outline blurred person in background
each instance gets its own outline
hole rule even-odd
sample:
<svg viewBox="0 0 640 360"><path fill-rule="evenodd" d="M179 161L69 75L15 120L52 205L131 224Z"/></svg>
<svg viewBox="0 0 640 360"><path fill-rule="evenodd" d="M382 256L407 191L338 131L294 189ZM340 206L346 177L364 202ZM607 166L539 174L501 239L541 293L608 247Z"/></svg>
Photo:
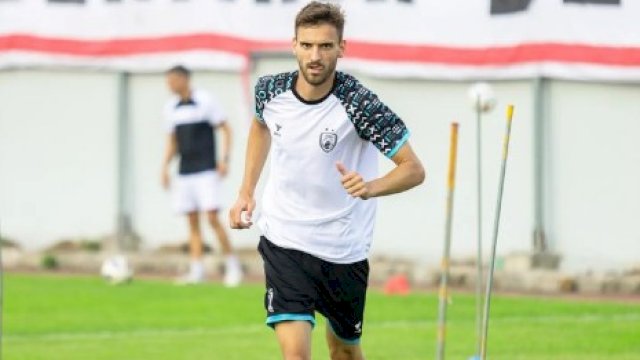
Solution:
<svg viewBox="0 0 640 360"><path fill-rule="evenodd" d="M343 37L344 16L338 5L313 1L307 4L297 15L292 46L300 68L296 71L261 77L255 87L256 113L249 133L244 177L237 202L230 212L231 228L246 229L255 221L262 232L258 248L263 259L266 279L264 305L267 315L266 323L274 328L284 359L311 359L311 332L315 324L316 310L327 318L326 338L331 359L363 360L360 342L364 327L364 311L369 269L367 258L371 244L376 210L376 197L403 192L423 182L425 176L422 164L408 143L409 131L402 120L373 93L350 75L336 70L336 65L345 48ZM253 220L252 215L256 205L254 191L270 151L270 170L262 198L261 215ZM378 152L395 162L393 169L382 177L378 175Z"/></svg>
<svg viewBox="0 0 640 360"><path fill-rule="evenodd" d="M200 214L205 213L208 221L213 229L225 259L224 285L231 287L236 286L242 281L242 273L240 263L233 251L227 232L219 219L219 211L222 207L222 179L227 175L231 143L231 130L223 110L214 97L205 91L192 88L190 80L191 76L190 70L183 66L175 66L166 72L167 85L174 96L165 104L164 113L168 135L162 169L162 184L165 189L171 189L175 211L187 216L190 234L189 240L190 260L189 271L178 279L179 284L195 284L203 282L205 278L205 267L203 261L203 240L200 225ZM176 155L179 159L178 174L171 180L170 165ZM216 133L218 129L222 133L221 156L216 155Z"/></svg>

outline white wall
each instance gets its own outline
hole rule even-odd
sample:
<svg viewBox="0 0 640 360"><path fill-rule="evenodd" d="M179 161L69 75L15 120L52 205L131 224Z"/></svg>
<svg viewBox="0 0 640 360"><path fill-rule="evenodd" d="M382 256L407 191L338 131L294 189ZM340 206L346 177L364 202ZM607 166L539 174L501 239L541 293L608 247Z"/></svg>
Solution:
<svg viewBox="0 0 640 360"><path fill-rule="evenodd" d="M3 233L29 247L41 247L68 236L97 236L113 232L116 208L117 76L108 73L15 71L0 73L0 218ZM546 224L552 247L564 255L564 267L569 270L620 268L640 261L640 230L633 226L640 213L640 144L635 139L640 130L639 86L552 82L549 91L551 109L547 117ZM476 247L475 180L475 119L467 100L468 83L360 78L404 119L412 131L411 144L424 162L429 176L425 185L409 192L380 200L374 254L401 254L436 265L442 253L449 125L454 119L461 124L452 252L454 256L474 256ZM484 187L484 253L489 253L507 103L515 104L511 149L507 171L498 253L530 250L533 225L533 99L531 81L494 82L499 101L496 109L483 119ZM160 188L159 175L165 136L160 110L168 97L163 74L131 76L131 101L134 227L149 248L186 239L185 221L172 213L169 195ZM226 183L226 204L233 204L241 180L246 136L252 111L251 99L247 99L245 77L231 73L195 73L194 85L215 92L226 108L235 133L231 173ZM257 75L294 68L293 60L262 60L252 70L250 90ZM231 234L237 246L255 246L258 234L256 229ZM392 164L381 156L384 171Z"/></svg>
<svg viewBox="0 0 640 360"><path fill-rule="evenodd" d="M116 77L104 73L16 71L12 72L0 72L0 218L3 236L14 238L26 247L39 247L61 238L75 236L98 236L109 232L114 228L116 199L116 116L117 86Z"/></svg>
<svg viewBox="0 0 640 360"><path fill-rule="evenodd" d="M548 187L547 228L552 246L565 256L565 265L571 269L588 267L625 268L640 263L640 143L640 85L591 84L562 82L554 82L550 88L551 106L547 127L549 134L547 189Z"/></svg>

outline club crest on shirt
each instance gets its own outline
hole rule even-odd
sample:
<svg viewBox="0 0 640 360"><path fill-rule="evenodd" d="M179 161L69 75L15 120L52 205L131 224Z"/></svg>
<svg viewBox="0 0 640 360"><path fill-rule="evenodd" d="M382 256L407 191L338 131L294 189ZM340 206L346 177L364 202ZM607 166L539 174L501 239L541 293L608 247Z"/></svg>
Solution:
<svg viewBox="0 0 640 360"><path fill-rule="evenodd" d="M321 133L319 139L319 144L322 150L327 153L331 152L335 147L337 143L338 138L336 133L327 129L327 131Z"/></svg>

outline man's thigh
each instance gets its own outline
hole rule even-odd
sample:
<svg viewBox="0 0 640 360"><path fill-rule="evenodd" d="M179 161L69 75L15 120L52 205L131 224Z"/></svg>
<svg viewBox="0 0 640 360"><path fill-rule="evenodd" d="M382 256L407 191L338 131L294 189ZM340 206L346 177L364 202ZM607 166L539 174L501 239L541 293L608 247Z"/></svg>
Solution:
<svg viewBox="0 0 640 360"><path fill-rule="evenodd" d="M282 353L284 359L311 359L311 341L312 325L307 321L285 321L275 324L275 330Z"/></svg>

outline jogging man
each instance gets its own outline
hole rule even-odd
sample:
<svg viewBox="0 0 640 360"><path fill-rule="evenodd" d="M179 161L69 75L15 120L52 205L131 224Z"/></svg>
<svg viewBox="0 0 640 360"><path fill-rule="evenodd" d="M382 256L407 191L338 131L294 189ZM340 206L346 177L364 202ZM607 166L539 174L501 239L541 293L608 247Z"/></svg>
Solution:
<svg viewBox="0 0 640 360"><path fill-rule="evenodd" d="M175 209L178 213L187 215L190 232L189 244L191 261L188 273L179 279L179 283L192 284L203 282L205 277L203 261L203 244L199 220L200 212L205 212L219 242L222 252L225 256L225 268L224 285L235 286L241 282L242 274L239 261L233 253L227 233L218 216L218 211L222 207L221 200L222 193L221 180L227 173L231 135L231 131L223 111L212 96L201 90L192 89L190 83L190 71L182 66L176 66L167 71L166 76L168 87L175 96L166 104L164 112L167 124L168 136L162 170L162 182L165 189L172 188ZM179 173L171 185L169 171L171 161L177 154L179 158ZM222 157L216 159L215 130L220 130L222 134Z"/></svg>
<svg viewBox="0 0 640 360"><path fill-rule="evenodd" d="M314 1L305 6L296 16L293 48L300 70L259 78L255 89L256 114L249 133L244 177L237 202L230 212L231 228L242 229L250 227L255 206L254 191L270 150L270 171L262 199L261 213L256 222L262 234L258 248L263 258L266 278L265 308L267 312L267 324L274 328L284 359L309 359L311 352L311 331L315 324L315 311L320 313L328 319L326 336L332 359L363 359L359 341L363 331L363 316L369 268L367 258L371 242L376 208L375 197L401 192L420 184L424 179L424 169L408 142L409 132L400 118L352 76L335 70L338 58L342 57L346 45L342 37L344 22L343 14L339 6ZM396 164L393 170L379 178L377 172L377 152L382 153Z"/></svg>

